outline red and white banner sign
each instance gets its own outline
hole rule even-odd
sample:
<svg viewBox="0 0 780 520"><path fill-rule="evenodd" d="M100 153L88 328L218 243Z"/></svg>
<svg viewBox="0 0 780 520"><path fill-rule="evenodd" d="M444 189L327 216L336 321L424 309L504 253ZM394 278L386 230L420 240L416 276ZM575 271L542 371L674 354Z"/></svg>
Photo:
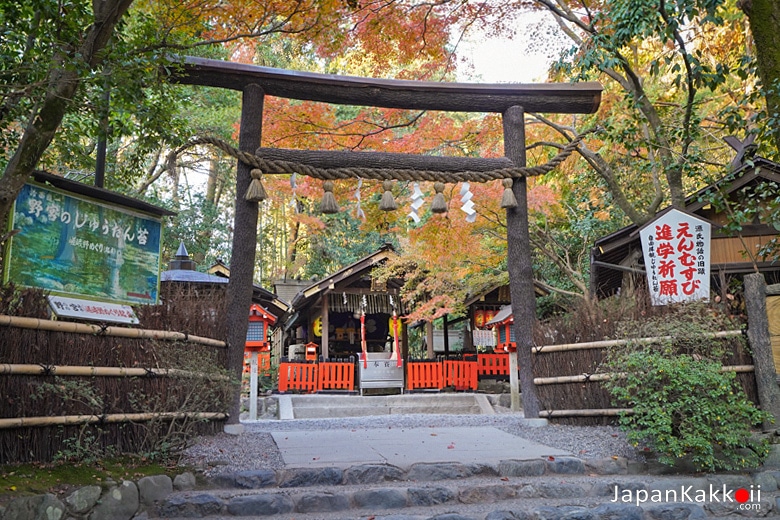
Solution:
<svg viewBox="0 0 780 520"><path fill-rule="evenodd" d="M707 221L676 209L671 209L641 229L640 234L643 251L648 284L653 305L666 305L672 303L708 299L710 290L710 250L711 226Z"/></svg>
<svg viewBox="0 0 780 520"><path fill-rule="evenodd" d="M139 320L136 315L132 307L126 305L72 298L62 296L50 295L48 297L50 307L57 318L66 318L132 324L138 324Z"/></svg>

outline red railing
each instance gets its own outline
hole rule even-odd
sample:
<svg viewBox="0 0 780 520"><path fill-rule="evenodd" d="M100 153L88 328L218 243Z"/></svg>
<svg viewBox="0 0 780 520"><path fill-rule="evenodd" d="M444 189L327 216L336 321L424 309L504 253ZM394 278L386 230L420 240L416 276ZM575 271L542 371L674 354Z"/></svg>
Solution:
<svg viewBox="0 0 780 520"><path fill-rule="evenodd" d="M341 390L354 391L355 367L354 363L340 362L323 362L318 364L318 385L317 390Z"/></svg>
<svg viewBox="0 0 780 520"><path fill-rule="evenodd" d="M444 385L443 382L443 371L441 362L430 361L432 362L409 362L406 364L407 368L407 377L406 384L408 390L421 389L442 389Z"/></svg>
<svg viewBox="0 0 780 520"><path fill-rule="evenodd" d="M489 375L498 375L509 376L509 357L507 353L499 354L478 354L477 358L478 368L478 376Z"/></svg>
<svg viewBox="0 0 780 520"><path fill-rule="evenodd" d="M451 386L458 390L477 390L479 376L509 375L508 354L479 354L476 361L467 361L455 360L412 362L407 362L406 385L407 390L426 389L435 389L440 390L447 386ZM346 362L298 363L283 362L279 366L279 376L278 387L280 392L294 390L306 392L315 392L323 390L336 390L353 391L355 387L355 364ZM264 367L265 360L259 360L260 367Z"/></svg>
<svg viewBox="0 0 780 520"><path fill-rule="evenodd" d="M281 393L290 390L298 390L306 392L316 392L318 385L317 368L317 364L297 363L280 363L279 368L278 388Z"/></svg>
<svg viewBox="0 0 780 520"><path fill-rule="evenodd" d="M455 361L447 360L443 362L444 382L444 386L452 386L457 390L476 390L478 385L477 370L477 361Z"/></svg>

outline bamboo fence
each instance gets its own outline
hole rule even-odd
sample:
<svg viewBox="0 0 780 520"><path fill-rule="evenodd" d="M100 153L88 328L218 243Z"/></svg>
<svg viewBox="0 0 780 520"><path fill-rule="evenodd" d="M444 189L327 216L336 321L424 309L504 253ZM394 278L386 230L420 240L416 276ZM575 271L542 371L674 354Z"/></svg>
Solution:
<svg viewBox="0 0 780 520"><path fill-rule="evenodd" d="M630 344L650 344L672 340L669 336L652 337L622 340L592 341L541 346L533 348L534 380L541 406L540 416L565 424L585 425L612 424L620 414L631 410L611 407L612 398L600 383L620 375L619 373L604 373L601 368L606 349L624 346ZM737 372L737 379L751 400L757 403L757 396L751 356L740 341L731 341L743 335L740 329L702 335L706 338L729 342L728 354L723 361L723 371Z"/></svg>
<svg viewBox="0 0 780 520"><path fill-rule="evenodd" d="M0 448L0 464L12 462L49 461L70 449L75 441L90 444L89 449L110 448L120 452L138 453L146 451L160 438L221 432L231 394L230 380L226 374L227 352L225 342L214 338L224 337L224 294L181 289L169 290L162 305L141 307L137 311L141 324L136 328L84 324L44 319L46 299L28 290L20 300L24 307L10 305L9 289L0 288ZM16 310L28 313L31 317L9 315Z"/></svg>

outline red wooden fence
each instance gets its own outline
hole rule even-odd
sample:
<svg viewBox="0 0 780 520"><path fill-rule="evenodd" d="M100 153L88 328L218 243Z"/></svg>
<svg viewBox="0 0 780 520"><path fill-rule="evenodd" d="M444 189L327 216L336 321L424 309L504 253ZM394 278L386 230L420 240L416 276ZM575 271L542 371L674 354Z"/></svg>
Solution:
<svg viewBox="0 0 780 520"><path fill-rule="evenodd" d="M498 375L509 376L509 358L508 354L497 354L480 354L477 356L478 368L478 376L487 375Z"/></svg>
<svg viewBox="0 0 780 520"><path fill-rule="evenodd" d="M343 390L354 391L355 367L354 363L342 362L323 362L318 364L318 385L317 390Z"/></svg>
<svg viewBox="0 0 780 520"><path fill-rule="evenodd" d="M406 384L408 390L421 389L442 389L444 385L443 382L443 371L441 362L430 361L432 362L409 362L406 364L407 368L407 377Z"/></svg>
<svg viewBox="0 0 780 520"><path fill-rule="evenodd" d="M508 356L504 354L479 354L476 361L464 361L456 360L413 362L407 362L406 385L407 390L426 389L436 389L440 390L446 386L451 386L458 390L477 390L478 376L508 375ZM308 392L316 392L322 390L338 390L353 391L355 387L355 364L345 362L298 363L283 362L279 366L279 392L294 390Z"/></svg>
<svg viewBox="0 0 780 520"><path fill-rule="evenodd" d="M444 382L444 386L452 386L457 390L476 390L478 385L477 370L477 361L455 361L443 360Z"/></svg>
<svg viewBox="0 0 780 520"><path fill-rule="evenodd" d="M297 363L280 363L279 368L279 376L278 385L280 393L290 390L298 390L308 392L315 392L318 386L317 369L317 364Z"/></svg>

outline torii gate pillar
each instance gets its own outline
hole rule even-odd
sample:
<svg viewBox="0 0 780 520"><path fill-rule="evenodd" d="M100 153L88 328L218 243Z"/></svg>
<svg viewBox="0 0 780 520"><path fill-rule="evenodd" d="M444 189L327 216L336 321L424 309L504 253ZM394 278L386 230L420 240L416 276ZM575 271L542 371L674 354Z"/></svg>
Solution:
<svg viewBox="0 0 780 520"><path fill-rule="evenodd" d="M517 208L507 208L507 263L509 274L510 295L514 320L513 324L517 349L509 354L510 387L511 393L511 409L518 412L521 408L520 391L523 395L523 411L526 418L538 418L539 406L532 370L523 370L520 374L520 379L518 387L518 363L526 367L532 367L531 351L533 347L533 323L535 323L536 305L533 283L533 274L529 230L527 195L527 181L525 177L515 178L512 189L517 201ZM518 167L526 167L524 109L519 106L512 106L503 113L504 153Z"/></svg>
<svg viewBox="0 0 780 520"><path fill-rule="evenodd" d="M232 244L230 272L227 294L227 323L228 365L232 376L240 383L242 377L244 348L248 326L247 315L252 296L256 255L257 226L259 210L257 202L248 202L243 198L251 182L250 167L238 160L236 187L234 221L234 234ZM264 90L258 84L248 84L243 88L242 107L239 136L239 150L253 154L260 144L262 130ZM237 390L233 394L233 400L225 429L226 433L238 434L242 432L242 427L239 421L240 401L241 392Z"/></svg>

